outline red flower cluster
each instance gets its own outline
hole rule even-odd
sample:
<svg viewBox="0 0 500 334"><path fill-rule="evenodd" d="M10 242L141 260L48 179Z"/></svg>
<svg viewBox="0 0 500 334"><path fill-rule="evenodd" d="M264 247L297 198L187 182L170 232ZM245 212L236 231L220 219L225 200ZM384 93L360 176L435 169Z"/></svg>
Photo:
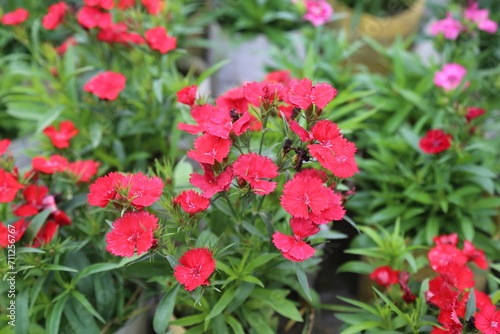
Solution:
<svg viewBox="0 0 500 334"><path fill-rule="evenodd" d="M58 148L65 148L69 147L69 140L80 132L75 127L72 121L64 121L59 124L59 131L53 125L49 126L42 131L48 137L49 137L54 146Z"/></svg>
<svg viewBox="0 0 500 334"><path fill-rule="evenodd" d="M60 172L68 173L67 174L78 183L81 182L90 182L90 179L96 174L100 164L92 160L79 160L74 162L70 162L65 158L59 155L52 155L49 159L42 157L34 157L32 160L32 167L34 172L40 172L46 174L52 174Z"/></svg>
<svg viewBox="0 0 500 334"><path fill-rule="evenodd" d="M210 204L210 200L193 190L186 190L179 195L173 199L173 203L179 205L183 208L185 212L192 213L197 213L206 210Z"/></svg>
<svg viewBox="0 0 500 334"><path fill-rule="evenodd" d="M167 52L176 48L177 39L174 37L168 36L167 31L164 27L158 27L147 30L145 33L146 41L149 46L152 50L157 50L163 54Z"/></svg>
<svg viewBox="0 0 500 334"><path fill-rule="evenodd" d="M67 11L68 7L65 2L59 2L59 3L49 6L48 13L44 16L42 20L42 24L45 29L52 30L56 29L63 21Z"/></svg>
<svg viewBox="0 0 500 334"><path fill-rule="evenodd" d="M9 203L13 201L16 196L19 189L23 189L25 186L19 183L14 175L10 173L3 169L0 169L0 203Z"/></svg>
<svg viewBox="0 0 500 334"><path fill-rule="evenodd" d="M97 96L102 99L115 100L119 94L125 87L126 78L123 74L107 71L99 74L89 80L84 86L84 90L93 94Z"/></svg>
<svg viewBox="0 0 500 334"><path fill-rule="evenodd" d="M385 287L398 283L398 277L400 272L396 270L393 270L391 267L387 266L383 266L376 268L369 276L369 278L378 284Z"/></svg>
<svg viewBox="0 0 500 334"><path fill-rule="evenodd" d="M174 276L180 283L184 285L187 291L191 291L202 285L209 285L210 283L208 279L214 271L216 266L216 262L213 258L212 252L205 248L197 248L187 251L179 260L179 264L174 269Z"/></svg>
<svg viewBox="0 0 500 334"><path fill-rule="evenodd" d="M446 133L440 129L434 129L428 131L425 136L420 140L419 145L423 152L429 154L436 154L446 150L450 148L452 139L453 139L451 135Z"/></svg>
<svg viewBox="0 0 500 334"><path fill-rule="evenodd" d="M466 240L464 242L464 246L462 250L457 248L458 238L456 234L445 235L434 238L436 245L428 254L428 258L432 269L438 273L438 276L429 281L429 289L426 293L426 300L436 306L440 309L438 320L446 331L436 328L431 333L461 333L463 328L460 318L465 317L466 306L470 292L467 290L475 286L474 275L470 268L466 264L473 261L480 269L487 269L488 265L483 251L476 249L472 243ZM475 324L477 328L484 331L491 319L489 312L492 311L487 306L493 304L487 295L481 292L474 291L476 302L477 316L481 320Z"/></svg>

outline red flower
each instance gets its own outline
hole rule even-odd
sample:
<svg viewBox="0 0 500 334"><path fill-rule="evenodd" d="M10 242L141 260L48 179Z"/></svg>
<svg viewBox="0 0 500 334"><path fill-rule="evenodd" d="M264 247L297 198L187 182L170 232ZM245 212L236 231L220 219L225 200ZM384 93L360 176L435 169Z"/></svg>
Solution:
<svg viewBox="0 0 500 334"><path fill-rule="evenodd" d="M25 9L21 8L19 8L15 10L16 11L5 13L1 18L0 22L5 25L18 25L26 21L29 16L29 12Z"/></svg>
<svg viewBox="0 0 500 334"><path fill-rule="evenodd" d="M139 172L130 177L127 187L128 191L127 196L128 200L130 200L132 205L139 210L147 206L151 205L159 199L163 192L164 185L162 181L159 177L151 177L151 178Z"/></svg>
<svg viewBox="0 0 500 334"><path fill-rule="evenodd" d="M34 157L32 160L32 166L34 170L39 171L43 173L50 174L57 172L61 172L65 171L68 166L68 161L63 157L59 155L52 155L48 160L44 157Z"/></svg>
<svg viewBox="0 0 500 334"><path fill-rule="evenodd" d="M269 194L275 189L277 182L262 180L264 178L273 178L279 175L278 171L278 166L275 165L272 160L266 157L258 155L254 153L240 155L236 161L232 164L233 174L249 183L252 190L254 190L256 194L263 195Z"/></svg>
<svg viewBox="0 0 500 334"><path fill-rule="evenodd" d="M15 242L19 241L22 237L26 230L29 224L24 218L23 218L12 224L10 228L11 231L14 231L14 233L9 232L9 230L4 224L0 222L0 247L4 248L12 244L9 239L12 239L14 237Z"/></svg>
<svg viewBox="0 0 500 334"><path fill-rule="evenodd" d="M291 130L296 134L297 134L302 142L306 142L314 140L314 136L305 130L297 121L293 120L291 120L289 124Z"/></svg>
<svg viewBox="0 0 500 334"><path fill-rule="evenodd" d="M58 148L65 148L69 147L69 140L74 136L79 133L79 130L75 128L73 122L69 121L64 121L59 124L59 131L52 125L44 129L43 132L46 136L50 138L54 146Z"/></svg>
<svg viewBox="0 0 500 334"><path fill-rule="evenodd" d="M142 0L142 3L146 8L149 14L155 15L160 13L163 7L163 0Z"/></svg>
<svg viewBox="0 0 500 334"><path fill-rule="evenodd" d="M121 188L123 183L125 183L126 179L125 175L114 172L111 172L105 176L99 177L94 183L90 185L90 191L87 196L88 202L90 205L102 207L104 208L110 201L116 199L118 195L117 190Z"/></svg>
<svg viewBox="0 0 500 334"><path fill-rule="evenodd" d="M475 107L468 107L467 110L468 111L466 115L465 115L467 122L468 123L469 123L474 119L486 113L486 110L484 109L479 108Z"/></svg>
<svg viewBox="0 0 500 334"><path fill-rule="evenodd" d="M114 0L84 0L85 4L89 6L95 7L99 7L108 10L113 8L114 4Z"/></svg>
<svg viewBox="0 0 500 334"><path fill-rule="evenodd" d="M59 3L49 6L48 13L43 17L42 21L42 25L43 25L45 29L52 30L57 28L63 21L68 7L67 6L65 2L59 2Z"/></svg>
<svg viewBox="0 0 500 334"><path fill-rule="evenodd" d="M476 314L475 321L475 327L483 333L486 334L500 334L500 310L496 310L495 306L488 306L490 305L484 307L481 311Z"/></svg>
<svg viewBox="0 0 500 334"><path fill-rule="evenodd" d="M429 281L429 290L425 292L425 297L427 301L435 305L441 309L455 309L458 305L458 297L460 293L451 287L441 276L437 276Z"/></svg>
<svg viewBox="0 0 500 334"><path fill-rule="evenodd" d="M312 221L299 218L290 218L290 224L292 228L293 236L286 235L276 231L272 236L274 245L279 249L285 258L295 262L301 262L313 256L315 252L315 249L304 241L303 239L315 234L321 230Z"/></svg>
<svg viewBox="0 0 500 334"><path fill-rule="evenodd" d="M317 224L325 224L333 220L339 220L343 218L345 213L341 204L341 199L339 195L334 193L332 189L325 186L320 178L314 177L296 176L286 183L280 201L284 209L294 217L310 219Z"/></svg>
<svg viewBox="0 0 500 334"><path fill-rule="evenodd" d="M14 210L13 214L19 217L27 217L35 215L39 213L43 208L43 199L48 195L49 190L46 186L30 185L24 189L22 193L26 204L21 205Z"/></svg>
<svg viewBox="0 0 500 334"><path fill-rule="evenodd" d="M194 186L200 188L204 192L201 196L208 198L221 191L225 191L229 190L230 186L233 176L232 169L229 167L219 174L220 175L215 176L214 171L210 167L210 165L202 164L201 165L205 173L202 175L196 173L190 174L190 183Z"/></svg>
<svg viewBox="0 0 500 334"><path fill-rule="evenodd" d="M423 152L429 154L436 154L446 150L451 147L452 136L450 134L446 134L443 130L439 129L435 129L433 130L429 130L424 137L420 140L419 145Z"/></svg>
<svg viewBox="0 0 500 334"><path fill-rule="evenodd" d="M128 26L124 23L120 23L114 24L112 23L107 27L100 30L97 36L97 40L112 44L113 43L126 43L124 39L124 35L127 34Z"/></svg>
<svg viewBox="0 0 500 334"><path fill-rule="evenodd" d="M110 26L112 22L111 14L107 12L104 12L99 9L94 7L85 6L78 12L77 17L78 23L85 28L90 29L97 27L104 29Z"/></svg>
<svg viewBox="0 0 500 334"><path fill-rule="evenodd" d="M179 103L185 104L191 106L193 106L196 100L197 89L197 85L191 85L193 86L189 86L185 87L176 93L178 100Z"/></svg>
<svg viewBox="0 0 500 334"><path fill-rule="evenodd" d="M369 278L378 284L385 287L398 283L398 279L399 271L395 270L388 266L383 266L376 268L369 276Z"/></svg>
<svg viewBox="0 0 500 334"><path fill-rule="evenodd" d="M70 163L69 164L66 171L75 177L77 183L82 182L90 182L90 180L97 172L100 163L92 160L86 160L84 161L78 161Z"/></svg>
<svg viewBox="0 0 500 334"><path fill-rule="evenodd" d="M289 70L279 70L268 73L265 77L265 81L272 82L276 82L281 83L286 86L291 82L291 71Z"/></svg>
<svg viewBox="0 0 500 334"><path fill-rule="evenodd" d="M208 285L211 283L207 280L214 271L216 266L216 262L213 258L213 254L208 249L202 248L197 248L187 251L179 260L179 264L174 269L174 277L184 286L186 291L191 291L202 285Z"/></svg>
<svg viewBox="0 0 500 334"><path fill-rule="evenodd" d="M458 234L456 233L452 233L454 234L446 235L442 235L434 237L433 240L436 245L447 244L454 246L456 246L458 243Z"/></svg>
<svg viewBox="0 0 500 334"><path fill-rule="evenodd" d="M122 74L109 71L98 74L90 79L84 86L84 90L93 94L103 99L114 100L118 97L119 93L125 88L126 77Z"/></svg>
<svg viewBox="0 0 500 334"><path fill-rule="evenodd" d="M177 204L181 206L185 212L192 213L197 213L205 210L209 207L210 203L209 199L202 196L194 190L187 190L180 193L177 197L173 199L173 203Z"/></svg>
<svg viewBox="0 0 500 334"><path fill-rule="evenodd" d="M248 111L248 101L245 97L244 91L242 87L237 87L227 91L227 92L220 96L216 100L216 105L222 109L226 111L230 111L230 110L234 109L240 114L244 113Z"/></svg>
<svg viewBox="0 0 500 334"><path fill-rule="evenodd" d="M468 257L468 261L472 261L473 262L481 269L486 270L488 267L488 263L483 250L476 249L474 245L470 242L470 241L466 240L464 242L463 253Z"/></svg>
<svg viewBox="0 0 500 334"><path fill-rule="evenodd" d="M452 245L446 244L440 244L435 247L429 251L428 256L429 261L432 269L436 270L440 267L446 266L449 262L454 262L458 264L464 264L468 262L468 258L463 252Z"/></svg>
<svg viewBox="0 0 500 334"><path fill-rule="evenodd" d="M209 122L212 113L218 108L209 104L205 104L203 105L196 105L192 106L191 111L191 115L198 124L194 125L182 123L178 123L178 128L191 134L196 134L205 131L205 123Z"/></svg>
<svg viewBox="0 0 500 334"><path fill-rule="evenodd" d="M37 234L37 235L34 240L32 247L39 247L43 244L48 244L54 237L59 225L54 221L52 220L47 220Z"/></svg>
<svg viewBox="0 0 500 334"><path fill-rule="evenodd" d="M167 35L167 30L163 27L157 27L147 30L145 33L146 41L150 48L154 50L158 50L161 54L167 53L167 52L176 48L177 38L173 37Z"/></svg>
<svg viewBox="0 0 500 334"><path fill-rule="evenodd" d="M474 276L473 272L465 265L454 262L449 262L448 264L439 267L435 269L441 276L445 282L459 290L462 291L467 288L471 288L475 286Z"/></svg>
<svg viewBox="0 0 500 334"><path fill-rule="evenodd" d="M77 45L77 43L76 39L72 36L71 36L67 38L60 46L56 47L56 52L60 55L64 54L67 51L68 47L72 46Z"/></svg>
<svg viewBox="0 0 500 334"><path fill-rule="evenodd" d="M294 105L304 110L308 109L311 104L316 105L319 109L323 109L329 102L335 98L337 94L337 90L327 83L323 83L317 84L313 87L310 79L306 78L305 79L299 80L292 83L291 86L289 97L290 102Z"/></svg>
<svg viewBox="0 0 500 334"><path fill-rule="evenodd" d="M4 140L0 140L0 155L2 155L6 153L9 146L10 146L11 142L11 140L7 139L2 139Z"/></svg>
<svg viewBox="0 0 500 334"><path fill-rule="evenodd" d="M24 188L24 186L17 182L16 178L14 176L3 169L0 169L0 203L9 203L13 201L16 195L18 190Z"/></svg>
<svg viewBox="0 0 500 334"><path fill-rule="evenodd" d="M140 255L148 251L152 246L154 242L153 233L158 227L158 218L146 211L139 211L137 212L128 212L114 222L112 230L106 235L106 241L107 245L106 250L114 255L126 257L133 257L136 251L139 256Z"/></svg>
<svg viewBox="0 0 500 334"><path fill-rule="evenodd" d="M125 10L134 6L136 0L119 0L117 6L119 9L124 10Z"/></svg>
<svg viewBox="0 0 500 334"><path fill-rule="evenodd" d="M280 83L274 83L268 82L262 81L264 82L253 82L245 84L243 87L244 94L249 103L256 107L260 107L262 103L262 105L266 108L278 101L283 101L286 93L285 87Z"/></svg>
<svg viewBox="0 0 500 334"><path fill-rule="evenodd" d="M231 140L222 138L208 134L204 135L200 136L195 140L194 145L195 150L191 150L186 153L191 158L201 163L206 163L212 165L216 162L221 162L228 156L231 145Z"/></svg>

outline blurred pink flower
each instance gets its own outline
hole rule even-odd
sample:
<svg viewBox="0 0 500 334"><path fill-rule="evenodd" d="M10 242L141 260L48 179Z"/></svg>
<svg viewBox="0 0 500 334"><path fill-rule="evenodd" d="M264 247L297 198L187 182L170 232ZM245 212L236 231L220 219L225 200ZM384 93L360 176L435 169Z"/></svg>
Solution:
<svg viewBox="0 0 500 334"><path fill-rule="evenodd" d="M436 72L434 79L435 85L442 88L447 92L456 89L460 85L467 73L467 70L462 66L458 64L454 63L450 63L444 65L441 71ZM464 88L468 86L468 82L465 82Z"/></svg>
<svg viewBox="0 0 500 334"><path fill-rule="evenodd" d="M498 23L489 19L489 11L486 9L478 9L478 2L474 2L465 10L464 17L469 20L478 24L478 29L492 34L496 32L498 28Z"/></svg>
<svg viewBox="0 0 500 334"><path fill-rule="evenodd" d="M463 25L457 20L453 19L451 12L448 12L446 18L433 23L430 28L431 35L436 36L442 33L446 39L455 40L463 29Z"/></svg>
<svg viewBox="0 0 500 334"><path fill-rule="evenodd" d="M304 3L306 7L307 11L303 18L304 20L309 21L315 26L319 26L324 24L330 20L332 13L333 15L333 10L331 6L327 1L323 0L306 0Z"/></svg>

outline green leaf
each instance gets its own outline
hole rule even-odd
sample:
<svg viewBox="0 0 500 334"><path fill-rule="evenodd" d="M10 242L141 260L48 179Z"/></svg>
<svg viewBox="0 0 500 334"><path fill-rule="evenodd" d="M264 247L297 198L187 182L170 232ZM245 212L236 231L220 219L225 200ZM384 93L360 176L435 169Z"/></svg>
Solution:
<svg viewBox="0 0 500 334"><path fill-rule="evenodd" d="M390 301L388 297L384 295L384 294L374 287L372 287L373 289L386 304L399 316L410 326L412 326L412 321L407 314L403 313L392 301Z"/></svg>
<svg viewBox="0 0 500 334"><path fill-rule="evenodd" d="M47 326L47 332L50 334L57 334L59 333L59 329L62 313L65 306L68 300L69 296L70 295L66 293L68 292L63 292L63 296L57 301L54 307L50 313Z"/></svg>
<svg viewBox="0 0 500 334"><path fill-rule="evenodd" d="M218 301L214 306L209 314L206 319L206 321L215 317L223 312L224 310L234 298L236 290L234 287L230 288L224 292Z"/></svg>
<svg viewBox="0 0 500 334"><path fill-rule="evenodd" d="M31 243L52 211L52 209L48 208L50 209L46 209L35 216L31 221L28 227L24 237L27 241L27 243Z"/></svg>
<svg viewBox="0 0 500 334"><path fill-rule="evenodd" d="M160 301L156 310L153 321L153 328L157 334L165 333L170 322L173 311L175 304L176 297L180 286L179 284L175 284L165 296Z"/></svg>
<svg viewBox="0 0 500 334"><path fill-rule="evenodd" d="M304 270L300 264L294 261L294 265L296 272L297 277L300 284L305 294L310 301L312 301L311 291L310 290L308 280L306 274Z"/></svg>
<svg viewBox="0 0 500 334"><path fill-rule="evenodd" d="M29 333L29 327L30 323L29 318L29 289L24 289L26 290L19 291L15 299L16 302L15 307L15 314L16 318L15 325L15 334L22 334ZM5 311L5 315L6 315L8 311Z"/></svg>
<svg viewBox="0 0 500 334"><path fill-rule="evenodd" d="M203 81L211 76L227 64L230 63L230 59L225 59L213 65L201 73L196 80L196 85L200 85Z"/></svg>
<svg viewBox="0 0 500 334"><path fill-rule="evenodd" d="M95 309L92 305L86 298L85 296L76 290L71 291L73 297L91 314L99 320L104 324L107 322L102 318L102 317Z"/></svg>
<svg viewBox="0 0 500 334"><path fill-rule="evenodd" d="M345 272L352 272L362 274L369 274L374 270L374 266L368 263L360 261L350 261L341 265L337 270L338 273Z"/></svg>
<svg viewBox="0 0 500 334"><path fill-rule="evenodd" d="M237 289L234 298L228 306L226 310L229 314L233 312L243 304L251 294L255 287L255 284L247 282L243 282Z"/></svg>
<svg viewBox="0 0 500 334"><path fill-rule="evenodd" d="M432 239L439 234L439 228L440 222L438 218L434 216L431 216L428 220L426 225L425 228L425 232L426 240L428 244L432 244Z"/></svg>
<svg viewBox="0 0 500 334"><path fill-rule="evenodd" d="M163 83L162 79L155 79L157 80L153 80L152 86L153 90L153 92L159 104L160 102L160 105L163 101Z"/></svg>
<svg viewBox="0 0 500 334"><path fill-rule="evenodd" d="M350 327L343 331L339 333L342 334L356 334L361 333L366 330L372 328L379 327L383 327L383 323L379 321L367 321L369 322L365 322Z"/></svg>
<svg viewBox="0 0 500 334"><path fill-rule="evenodd" d="M343 301L356 306L367 311L369 311L368 312L380 317L381 316L377 309L363 302L339 296L336 298L338 298Z"/></svg>
<svg viewBox="0 0 500 334"><path fill-rule="evenodd" d="M264 284L257 278L253 276L247 275L240 279L243 281L256 284L264 288Z"/></svg>
<svg viewBox="0 0 500 334"><path fill-rule="evenodd" d="M79 271L75 269L70 267L59 265L51 264L43 267L43 269L47 270L58 271L77 272Z"/></svg>
<svg viewBox="0 0 500 334"><path fill-rule="evenodd" d="M220 261L217 261L216 266L218 270L222 270L225 273L230 276L235 275L235 273L232 268L231 268L227 265L224 263Z"/></svg>
<svg viewBox="0 0 500 334"><path fill-rule="evenodd" d="M207 313L200 313L202 314L198 314L181 318L175 320L170 323L171 325L184 326L192 326L201 323L206 319Z"/></svg>
<svg viewBox="0 0 500 334"><path fill-rule="evenodd" d="M265 264L271 260L277 257L279 254L275 253L270 253L272 254L263 254L250 261L245 267L244 270L245 273L250 273L254 271L257 268Z"/></svg>
<svg viewBox="0 0 500 334"><path fill-rule="evenodd" d="M225 315L224 318L226 322L232 329L235 334L245 334L244 330L240 323L233 317L229 315Z"/></svg>
<svg viewBox="0 0 500 334"><path fill-rule="evenodd" d="M115 263L98 263L91 265L80 271L78 275L73 279L73 284L75 285L82 279L86 277L96 273L115 269L119 267L119 264Z"/></svg>
<svg viewBox="0 0 500 334"><path fill-rule="evenodd" d="M295 321L302 322L303 319L296 307L292 302L284 298L280 298L278 297L274 298L272 289L269 293L269 299L262 299L263 302L269 306L275 311L280 314L286 317Z"/></svg>
<svg viewBox="0 0 500 334"><path fill-rule="evenodd" d="M190 177L189 175L193 173L193 169L192 165L183 158L175 167L173 173L173 179L175 190L184 190L193 188L189 181Z"/></svg>
<svg viewBox="0 0 500 334"><path fill-rule="evenodd" d="M257 228L246 221L242 221L242 225L245 230L254 235L259 237L264 240L268 240L269 238L261 233Z"/></svg>
<svg viewBox="0 0 500 334"><path fill-rule="evenodd" d="M476 304L475 289L473 288L472 287L469 294L469 298L466 305L466 312L465 319L468 321L473 315L476 311Z"/></svg>

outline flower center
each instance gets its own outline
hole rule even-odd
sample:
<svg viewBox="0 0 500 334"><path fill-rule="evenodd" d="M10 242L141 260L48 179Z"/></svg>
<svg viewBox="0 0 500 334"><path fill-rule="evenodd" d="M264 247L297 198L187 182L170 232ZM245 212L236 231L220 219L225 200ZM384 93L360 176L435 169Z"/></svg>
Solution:
<svg viewBox="0 0 500 334"><path fill-rule="evenodd" d="M132 233L131 233L127 239L130 242L136 243L138 240L140 236L140 233L138 232L134 232Z"/></svg>
<svg viewBox="0 0 500 334"><path fill-rule="evenodd" d="M499 324L497 321L492 321L490 325L491 328L497 328Z"/></svg>

